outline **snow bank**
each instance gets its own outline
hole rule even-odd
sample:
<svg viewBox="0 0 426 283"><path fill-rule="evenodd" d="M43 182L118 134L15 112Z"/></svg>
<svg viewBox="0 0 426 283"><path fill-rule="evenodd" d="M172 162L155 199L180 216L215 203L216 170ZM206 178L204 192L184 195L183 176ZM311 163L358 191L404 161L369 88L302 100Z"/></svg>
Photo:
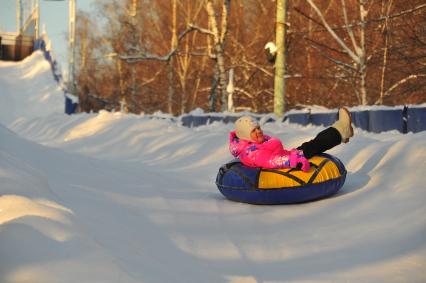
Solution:
<svg viewBox="0 0 426 283"><path fill-rule="evenodd" d="M230 158L227 148L227 135L232 126L217 123L192 129L180 126L168 120L157 120L142 116L103 112L99 114L90 114L39 118L15 123L12 129L26 138L47 146L38 148L49 153L39 154L44 173L60 205L73 212L73 219L85 226L81 236L99 243L101 251L111 256L121 264L117 267L127 280L154 282L253 282L330 281L421 282L425 280L426 250L424 235L426 231L424 182L423 171L426 155L426 133L404 135L393 132L378 135L357 130L353 141L330 151L345 163L349 172L346 183L338 195L322 201L292 206L252 206L224 200L213 183L218 167ZM264 124L265 131L284 140L287 146L296 146L322 128L312 126L306 127L277 123ZM81 262L82 251L76 251L77 262ZM97 266L102 266L106 263L98 259ZM81 267L75 267L74 272L79 273ZM26 265L20 261L17 266ZM116 282L111 279L102 282Z"/></svg>
<svg viewBox="0 0 426 283"><path fill-rule="evenodd" d="M1 101L0 106L0 124L8 125L19 118L31 118L43 116L53 113L64 113L64 109L65 101L63 92L60 87L54 80L49 62L45 60L41 51L37 51L19 63L0 61L0 97Z"/></svg>

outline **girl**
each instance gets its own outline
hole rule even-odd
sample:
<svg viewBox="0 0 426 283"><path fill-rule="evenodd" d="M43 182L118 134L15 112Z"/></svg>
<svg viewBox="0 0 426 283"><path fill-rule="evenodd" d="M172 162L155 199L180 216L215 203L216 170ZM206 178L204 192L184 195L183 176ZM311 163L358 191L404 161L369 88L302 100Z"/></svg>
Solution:
<svg viewBox="0 0 426 283"><path fill-rule="evenodd" d="M330 127L322 131L312 140L305 142L296 149L287 150L283 146L280 140L276 138L264 135L257 121L253 118L249 116L244 116L238 119L235 123L236 130L230 133L230 141L229 148L231 153L234 157L238 157L243 164L250 167L260 167L272 169L289 168L299 168L304 171L308 171L310 167L308 159L333 147L343 142L346 144L353 135L353 130L350 112L345 108L339 108L339 119Z"/></svg>

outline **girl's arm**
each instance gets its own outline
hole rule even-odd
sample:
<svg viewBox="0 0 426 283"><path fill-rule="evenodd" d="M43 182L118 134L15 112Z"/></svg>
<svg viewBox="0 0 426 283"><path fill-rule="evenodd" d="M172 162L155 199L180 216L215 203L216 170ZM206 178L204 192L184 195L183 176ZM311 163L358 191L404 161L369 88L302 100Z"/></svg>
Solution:
<svg viewBox="0 0 426 283"><path fill-rule="evenodd" d="M253 159L255 167L259 167L271 169L295 168L299 166L304 171L308 171L310 167L309 161L304 157L302 152L294 149L294 150L284 152L284 151L278 154L271 152L260 152L262 151L257 152Z"/></svg>

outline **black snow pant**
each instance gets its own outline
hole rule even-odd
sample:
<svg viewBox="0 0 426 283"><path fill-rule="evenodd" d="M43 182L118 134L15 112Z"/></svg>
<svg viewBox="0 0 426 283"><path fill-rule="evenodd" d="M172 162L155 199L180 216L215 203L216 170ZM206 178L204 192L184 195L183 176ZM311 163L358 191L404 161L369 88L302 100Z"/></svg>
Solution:
<svg viewBox="0 0 426 283"><path fill-rule="evenodd" d="M316 155L332 148L341 143L341 136L337 129L330 127L317 134L315 138L309 141L305 142L300 146L296 149L303 150L304 156L308 159Z"/></svg>

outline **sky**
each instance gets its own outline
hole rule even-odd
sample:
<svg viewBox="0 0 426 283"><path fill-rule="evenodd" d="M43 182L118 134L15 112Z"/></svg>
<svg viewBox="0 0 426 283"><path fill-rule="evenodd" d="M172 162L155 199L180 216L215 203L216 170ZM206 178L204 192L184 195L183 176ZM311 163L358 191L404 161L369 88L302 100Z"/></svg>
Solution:
<svg viewBox="0 0 426 283"><path fill-rule="evenodd" d="M68 0L62 1L50 1L40 0L40 32L44 24L45 25L48 37L51 39L54 53L63 70L67 70L67 61L68 29L68 15L69 5ZM16 0L0 0L0 31L5 32L16 32ZM90 11L93 7L96 0L76 0L78 10Z"/></svg>
<svg viewBox="0 0 426 283"><path fill-rule="evenodd" d="M349 143L340 145L327 152L342 160L348 172L344 186L333 196L313 202L289 205L251 205L226 200L216 188L215 179L220 166L232 159L227 145L229 133L235 126L218 122L195 128L187 128L168 117L107 112L65 115L63 94L54 80L49 65L41 52L36 52L21 62L0 62L0 205L0 283L73 283L77 282L128 283L199 283L370 282L426 282L426 174L426 132L402 134L396 131L374 134L355 128L355 134ZM325 128L310 125L306 126L279 122L261 123L265 133L280 138L286 148L295 147Z"/></svg>

